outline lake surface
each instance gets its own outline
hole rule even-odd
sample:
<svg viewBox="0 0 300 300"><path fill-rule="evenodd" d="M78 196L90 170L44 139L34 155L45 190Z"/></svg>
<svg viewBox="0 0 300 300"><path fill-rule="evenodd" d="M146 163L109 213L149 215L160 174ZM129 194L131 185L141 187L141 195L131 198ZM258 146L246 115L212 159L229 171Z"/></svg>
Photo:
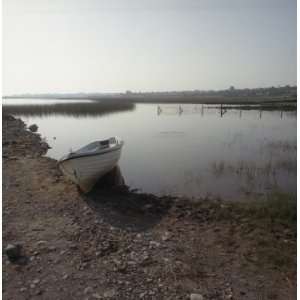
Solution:
<svg viewBox="0 0 300 300"><path fill-rule="evenodd" d="M189 104L137 104L132 107L126 107L116 112L110 111L106 114L97 114L93 108L93 101L45 100L7 100L3 101L4 105L3 109L9 108L9 112L21 118L29 125L34 123L38 125L38 131L47 141L52 148L48 151L47 156L57 159L71 150L75 150L93 141L113 136L120 136L125 142L119 165L126 184L141 191L159 195L166 194L194 197L220 197L224 199L253 199L277 191L296 194L297 156L296 111L285 112L275 111L241 110L235 109L223 111L218 107ZM84 105L85 114L76 113L70 108L80 104ZM14 113L13 106L18 108ZM44 114L43 107L47 107ZM92 108L90 114L88 108Z"/></svg>

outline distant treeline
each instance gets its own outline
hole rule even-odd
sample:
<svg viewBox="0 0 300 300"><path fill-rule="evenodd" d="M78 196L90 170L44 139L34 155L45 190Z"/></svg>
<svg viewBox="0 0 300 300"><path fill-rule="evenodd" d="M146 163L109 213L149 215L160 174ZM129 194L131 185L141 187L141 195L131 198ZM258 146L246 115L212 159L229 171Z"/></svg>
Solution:
<svg viewBox="0 0 300 300"><path fill-rule="evenodd" d="M278 87L256 88L248 89L250 88L236 89L233 85L229 89L221 90L201 90L181 91L159 92L151 92L145 93L137 92L139 93L128 91L126 93L126 95L139 96L164 97L210 97L208 98L214 97L218 97L216 98L223 97L284 97L293 98L291 97L297 98L297 86L293 86L285 85L287 86Z"/></svg>
<svg viewBox="0 0 300 300"><path fill-rule="evenodd" d="M36 104L22 105L3 105L3 114L23 115L30 116L43 116L55 114L58 115L67 115L77 117L98 116L107 115L113 113L126 111L130 111L135 109L135 104L128 102L105 101L101 102L96 101L94 102L88 102L86 103L82 102L69 104L67 103L45 104L40 105Z"/></svg>

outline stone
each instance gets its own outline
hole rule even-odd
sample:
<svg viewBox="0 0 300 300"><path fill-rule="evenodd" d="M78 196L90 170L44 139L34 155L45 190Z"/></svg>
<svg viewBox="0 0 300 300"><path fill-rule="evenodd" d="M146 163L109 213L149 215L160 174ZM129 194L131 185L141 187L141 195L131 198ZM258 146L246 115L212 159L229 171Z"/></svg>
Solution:
<svg viewBox="0 0 300 300"><path fill-rule="evenodd" d="M92 292L93 290L93 288L89 286L90 287L86 287L84 290L84 294L87 294Z"/></svg>
<svg viewBox="0 0 300 300"><path fill-rule="evenodd" d="M40 145L42 149L47 150L47 149L51 149L51 148L46 142L42 142Z"/></svg>
<svg viewBox="0 0 300 300"><path fill-rule="evenodd" d="M35 295L40 295L44 292L42 290L38 289L37 291L36 289Z"/></svg>
<svg viewBox="0 0 300 300"><path fill-rule="evenodd" d="M35 124L33 124L28 127L31 132L36 132L38 130L38 126Z"/></svg>
<svg viewBox="0 0 300 300"><path fill-rule="evenodd" d="M14 261L18 260L21 256L21 254L22 246L19 244L8 244L5 249L5 252L8 257L8 258L10 261Z"/></svg>
<svg viewBox="0 0 300 300"><path fill-rule="evenodd" d="M109 290L105 292L104 292L103 296L105 297L103 298L111 298L115 297L116 293L117 292L113 289Z"/></svg>
<svg viewBox="0 0 300 300"><path fill-rule="evenodd" d="M74 243L73 243L69 245L69 248L72 250L77 250L78 248L78 246Z"/></svg>
<svg viewBox="0 0 300 300"><path fill-rule="evenodd" d="M42 246L48 243L46 242L48 241L41 240L36 243L37 245L38 246Z"/></svg>
<svg viewBox="0 0 300 300"><path fill-rule="evenodd" d="M149 242L149 246L151 249L154 248L161 246L160 245L160 243L155 241L151 241Z"/></svg>
<svg viewBox="0 0 300 300"><path fill-rule="evenodd" d="M204 300L204 297L200 294L192 293L190 296L190 300Z"/></svg>
<svg viewBox="0 0 300 300"><path fill-rule="evenodd" d="M167 231L163 234L162 239L164 241L168 241L170 238L170 232Z"/></svg>
<svg viewBox="0 0 300 300"><path fill-rule="evenodd" d="M33 281L33 285L34 283L35 285L39 283L41 281L38 279L34 279Z"/></svg>

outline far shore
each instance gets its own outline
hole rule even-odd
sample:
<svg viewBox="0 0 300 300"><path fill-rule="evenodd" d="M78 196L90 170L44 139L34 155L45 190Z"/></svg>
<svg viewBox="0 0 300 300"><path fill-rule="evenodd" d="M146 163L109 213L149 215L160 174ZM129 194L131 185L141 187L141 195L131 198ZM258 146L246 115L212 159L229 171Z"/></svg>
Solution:
<svg viewBox="0 0 300 300"><path fill-rule="evenodd" d="M111 95L95 96L87 94L82 96L74 95L70 95L66 96L60 95L55 96L39 95L35 95L7 96L3 96L2 99L23 99L66 100L85 100L106 101L110 101L116 103L128 102L133 103L153 103L157 104L164 103L175 103L198 104L237 104L241 105L254 104L268 104L291 103L295 104L297 101L297 97L293 96L223 96L202 96L196 95L192 96L188 95L184 96L184 95L169 96L151 95L146 96L144 95Z"/></svg>

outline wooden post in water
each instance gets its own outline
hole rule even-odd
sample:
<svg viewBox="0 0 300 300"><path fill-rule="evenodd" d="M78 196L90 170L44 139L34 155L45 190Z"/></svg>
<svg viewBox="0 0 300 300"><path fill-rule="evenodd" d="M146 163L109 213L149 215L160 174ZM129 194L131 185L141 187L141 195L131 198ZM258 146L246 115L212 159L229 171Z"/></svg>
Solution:
<svg viewBox="0 0 300 300"><path fill-rule="evenodd" d="M204 105L202 103L201 112L202 117L203 116L204 110Z"/></svg>
<svg viewBox="0 0 300 300"><path fill-rule="evenodd" d="M283 115L283 111L281 109L281 114L280 115L282 120Z"/></svg>
<svg viewBox="0 0 300 300"><path fill-rule="evenodd" d="M262 116L262 110L260 110L260 120Z"/></svg>
<svg viewBox="0 0 300 300"><path fill-rule="evenodd" d="M179 115L181 115L183 111L182 107L180 105L179 107Z"/></svg>
<svg viewBox="0 0 300 300"><path fill-rule="evenodd" d="M239 116L241 119L242 114L242 110L240 108L240 112Z"/></svg>
<svg viewBox="0 0 300 300"><path fill-rule="evenodd" d="M161 111L161 109L159 105L158 104L157 111L157 115L160 115Z"/></svg>
<svg viewBox="0 0 300 300"><path fill-rule="evenodd" d="M220 107L221 112L220 110L221 116L221 117L225 114L227 110L225 108L223 111L223 104L221 104L221 109Z"/></svg>

